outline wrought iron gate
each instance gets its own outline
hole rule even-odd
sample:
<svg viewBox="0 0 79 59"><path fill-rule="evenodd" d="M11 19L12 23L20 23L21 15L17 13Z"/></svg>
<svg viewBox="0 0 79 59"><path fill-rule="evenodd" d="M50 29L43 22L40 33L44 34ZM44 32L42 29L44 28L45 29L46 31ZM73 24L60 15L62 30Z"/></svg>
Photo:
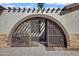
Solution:
<svg viewBox="0 0 79 59"><path fill-rule="evenodd" d="M42 42L43 44L47 44L49 46L58 46L56 47L61 46L61 47L65 46L65 37L63 32L61 28L54 22L50 20L44 18L40 18L39 17L35 18L32 18L26 21L25 21L18 26L14 32L12 36L12 46L15 47L24 47L33 46L37 46L39 45L37 44Z"/></svg>
<svg viewBox="0 0 79 59"><path fill-rule="evenodd" d="M26 47L30 46L34 46L33 45L34 42L38 42L39 36L39 23L38 25L39 21L40 20L37 20L33 19L35 20L30 19L30 21L26 21L24 22L19 26L18 27L13 34L12 39L12 46L16 47L14 46L19 47L23 47L28 46Z"/></svg>
<svg viewBox="0 0 79 59"><path fill-rule="evenodd" d="M48 46L59 47L65 47L66 45L66 40L63 32L61 28L54 22L50 20L48 20L47 23L47 34Z"/></svg>

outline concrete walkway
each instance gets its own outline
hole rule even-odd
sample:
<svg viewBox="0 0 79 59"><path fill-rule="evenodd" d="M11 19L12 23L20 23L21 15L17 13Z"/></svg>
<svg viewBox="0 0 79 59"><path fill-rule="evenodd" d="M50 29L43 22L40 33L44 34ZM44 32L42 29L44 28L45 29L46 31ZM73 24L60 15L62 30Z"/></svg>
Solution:
<svg viewBox="0 0 79 59"><path fill-rule="evenodd" d="M13 47L9 48L0 48L0 56L79 56L79 51L62 51L64 50L58 51L47 51L43 45L39 45L39 47L15 47L11 48Z"/></svg>

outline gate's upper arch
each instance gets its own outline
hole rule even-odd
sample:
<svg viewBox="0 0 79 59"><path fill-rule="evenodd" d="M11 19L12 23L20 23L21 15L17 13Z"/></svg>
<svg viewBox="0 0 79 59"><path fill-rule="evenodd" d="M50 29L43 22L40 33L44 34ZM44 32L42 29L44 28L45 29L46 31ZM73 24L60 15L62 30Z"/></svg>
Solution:
<svg viewBox="0 0 79 59"><path fill-rule="evenodd" d="M69 43L69 37L67 32L63 25L57 20L50 16L43 14L33 14L31 15L30 15L22 19L14 25L14 26L11 31L9 35L9 43L11 46L11 41L12 35L18 26L25 21L31 18L39 17L42 18L48 19L53 21L57 24L59 24L57 25L61 28L65 35L67 43L67 46L71 45Z"/></svg>

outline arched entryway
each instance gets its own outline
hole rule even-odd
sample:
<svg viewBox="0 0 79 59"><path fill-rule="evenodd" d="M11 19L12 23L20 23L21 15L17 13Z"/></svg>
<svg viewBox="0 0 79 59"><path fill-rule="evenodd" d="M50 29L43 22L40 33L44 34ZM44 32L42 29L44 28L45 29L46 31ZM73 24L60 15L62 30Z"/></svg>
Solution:
<svg viewBox="0 0 79 59"><path fill-rule="evenodd" d="M31 16L27 17L26 18L21 20L16 24L15 25L12 30L9 36L9 42L11 46L16 47L22 47L35 46L39 46L38 43L48 46L57 47L66 47L67 45L67 39L68 37L66 31L64 30L59 22L53 18L49 17L51 16L37 14L38 15L29 15Z"/></svg>

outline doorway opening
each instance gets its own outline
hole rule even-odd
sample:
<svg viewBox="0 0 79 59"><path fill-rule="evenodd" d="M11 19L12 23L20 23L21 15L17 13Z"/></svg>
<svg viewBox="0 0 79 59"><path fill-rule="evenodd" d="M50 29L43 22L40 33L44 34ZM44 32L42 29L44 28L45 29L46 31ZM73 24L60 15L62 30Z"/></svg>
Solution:
<svg viewBox="0 0 79 59"><path fill-rule="evenodd" d="M66 39L66 38L63 31L58 24L51 20L46 18L40 17L32 17L34 18L29 18L29 19L24 21L18 25L12 34L11 41L11 46L14 47L28 47L39 46L38 42L39 43L44 45L44 46L59 47L66 47L67 46Z"/></svg>

